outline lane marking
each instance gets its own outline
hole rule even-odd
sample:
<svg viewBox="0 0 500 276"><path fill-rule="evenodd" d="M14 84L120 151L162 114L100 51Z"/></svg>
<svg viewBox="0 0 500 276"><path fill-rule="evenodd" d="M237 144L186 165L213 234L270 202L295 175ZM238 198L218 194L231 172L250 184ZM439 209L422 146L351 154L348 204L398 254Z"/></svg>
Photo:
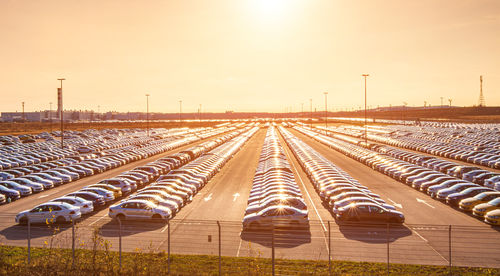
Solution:
<svg viewBox="0 0 500 276"><path fill-rule="evenodd" d="M236 201L237 197L241 196L240 195L239 193L237 193L233 194L234 199L233 197L233 202Z"/></svg>
<svg viewBox="0 0 500 276"><path fill-rule="evenodd" d="M326 236L326 232L328 231L324 224L324 223L310 195L303 181L301 176L298 171L294 163L294 160L296 160L294 155L294 159L291 158L289 153L287 149L288 145L284 139L281 133L280 132L281 137L282 137L285 144L282 148L283 148L286 154L288 159L292 165L293 169L294 169L297 176L298 176L299 180L302 185L303 189L305 192L307 196L309 201L313 207L313 208L319 219L323 230L325 246L327 251L329 250L328 241ZM280 143L281 145L281 140Z"/></svg>
<svg viewBox="0 0 500 276"><path fill-rule="evenodd" d="M237 252L236 257L239 257L241 247L242 243L242 239L240 238L240 240ZM240 233L240 237L241 237L241 231Z"/></svg>
<svg viewBox="0 0 500 276"><path fill-rule="evenodd" d="M414 229L408 226L404 223L402 224L413 232L425 242L432 250L446 262L448 262L448 260L441 254L429 243L427 239L426 239L421 235Z"/></svg>
<svg viewBox="0 0 500 276"><path fill-rule="evenodd" d="M48 194L41 195L37 198L44 198L49 196L55 193L50 193Z"/></svg>
<svg viewBox="0 0 500 276"><path fill-rule="evenodd" d="M105 217L103 216L101 216L101 217L88 225L89 226L91 226L99 221Z"/></svg>
<svg viewBox="0 0 500 276"><path fill-rule="evenodd" d="M402 204L399 204L395 202L389 198L387 199L395 206L401 209L403 208Z"/></svg>
<svg viewBox="0 0 500 276"><path fill-rule="evenodd" d="M160 233L164 233L165 230L168 229L169 224L166 224L160 232Z"/></svg>
<svg viewBox="0 0 500 276"><path fill-rule="evenodd" d="M288 146L285 141L285 143L286 147L283 147L288 158L291 162L290 162L292 165L301 183L304 188L304 192L305 191L308 198L319 219L321 224L324 231L325 232L327 232L327 228L326 228L322 219L314 203L313 202L311 197L295 165L289 154L287 148ZM325 242L326 244L326 239Z"/></svg>
<svg viewBox="0 0 500 276"><path fill-rule="evenodd" d="M213 193L210 193L209 196L208 196L204 198L205 202L206 202L212 199L212 197Z"/></svg>
<svg viewBox="0 0 500 276"><path fill-rule="evenodd" d="M416 198L416 200L417 202L422 203L434 209L435 209L435 207L426 202L426 201L419 198Z"/></svg>

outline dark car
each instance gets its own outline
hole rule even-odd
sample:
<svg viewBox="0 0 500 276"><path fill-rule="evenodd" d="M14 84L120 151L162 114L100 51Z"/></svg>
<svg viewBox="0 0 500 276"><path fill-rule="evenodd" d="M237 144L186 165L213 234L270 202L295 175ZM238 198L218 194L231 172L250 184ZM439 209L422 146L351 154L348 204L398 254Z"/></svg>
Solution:
<svg viewBox="0 0 500 276"><path fill-rule="evenodd" d="M20 198L21 197L19 192L15 190L7 188L3 186L0 186L0 194L2 194L6 197L6 201L9 202L14 201Z"/></svg>
<svg viewBox="0 0 500 276"><path fill-rule="evenodd" d="M67 196L78 197L82 198L86 200L92 201L94 208L95 211L104 207L106 203L103 196L98 195L94 193L90 192L77 191L66 195Z"/></svg>
<svg viewBox="0 0 500 276"><path fill-rule="evenodd" d="M483 187L472 187L464 190L460 192L451 194L447 196L446 201L446 203L454 207L458 207L459 204L462 199L468 198L484 192L491 192L495 190Z"/></svg>
<svg viewBox="0 0 500 276"><path fill-rule="evenodd" d="M405 218L401 212L393 210L386 209L376 204L363 202L361 203L354 203L338 209L335 217L339 220L379 223L383 222L386 223L404 223Z"/></svg>

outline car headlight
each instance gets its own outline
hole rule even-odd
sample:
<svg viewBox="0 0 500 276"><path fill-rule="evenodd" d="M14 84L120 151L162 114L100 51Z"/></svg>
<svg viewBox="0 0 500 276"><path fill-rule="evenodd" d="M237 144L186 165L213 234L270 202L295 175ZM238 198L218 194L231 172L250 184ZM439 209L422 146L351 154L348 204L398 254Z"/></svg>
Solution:
<svg viewBox="0 0 500 276"><path fill-rule="evenodd" d="M482 212L486 211L486 209L484 208L480 209L478 209L475 211Z"/></svg>
<svg viewBox="0 0 500 276"><path fill-rule="evenodd" d="M469 202L465 202L461 204L464 206L467 206L472 204Z"/></svg>
<svg viewBox="0 0 500 276"><path fill-rule="evenodd" d="M496 219L500 218L500 215L495 215L491 216L487 216L491 219Z"/></svg>
<svg viewBox="0 0 500 276"><path fill-rule="evenodd" d="M404 217L404 215L403 214L399 214L400 217Z"/></svg>

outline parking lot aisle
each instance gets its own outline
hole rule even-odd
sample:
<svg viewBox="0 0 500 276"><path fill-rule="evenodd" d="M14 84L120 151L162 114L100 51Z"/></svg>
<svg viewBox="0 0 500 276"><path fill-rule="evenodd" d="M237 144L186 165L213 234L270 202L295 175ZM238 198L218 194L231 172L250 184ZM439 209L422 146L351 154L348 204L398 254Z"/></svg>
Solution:
<svg viewBox="0 0 500 276"><path fill-rule="evenodd" d="M490 227L480 221L445 204L430 198L430 197L387 176L374 170L369 167L326 146L290 128L292 133L301 139L356 179L363 185L367 186L370 190L379 195L390 204L394 205L396 209L404 213L405 217L405 222L409 224L462 225L485 227Z"/></svg>
<svg viewBox="0 0 500 276"><path fill-rule="evenodd" d="M243 146L207 184L194 198L192 202L188 204L176 215L171 226L171 232L172 250L176 253L184 253L211 254L217 244L218 232L216 221L221 221L221 230L226 234L222 237L223 245L223 255L236 256L240 242L241 222L243 218L255 171L266 133L266 129L259 129ZM167 246L164 241L159 249L166 250Z"/></svg>

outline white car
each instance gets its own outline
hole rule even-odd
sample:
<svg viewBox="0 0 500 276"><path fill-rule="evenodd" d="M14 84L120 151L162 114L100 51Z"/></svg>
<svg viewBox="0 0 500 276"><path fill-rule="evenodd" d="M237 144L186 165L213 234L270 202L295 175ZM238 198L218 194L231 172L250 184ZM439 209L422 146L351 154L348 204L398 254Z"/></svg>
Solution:
<svg viewBox="0 0 500 276"><path fill-rule="evenodd" d="M257 229L261 227L280 227L287 226L298 227L305 226L308 222L308 214L307 210L302 210L292 207L284 205L274 205L266 208L256 213L252 213L247 215L243 218L243 229Z"/></svg>
<svg viewBox="0 0 500 276"><path fill-rule="evenodd" d="M16 223L23 224L27 224L28 220L32 223L64 223L76 220L81 218L80 208L63 202L50 202L41 204L33 208L33 209L20 212L15 218Z"/></svg>
<svg viewBox="0 0 500 276"><path fill-rule="evenodd" d="M83 215L91 213L93 210L93 205L92 201L86 200L82 198L78 197L64 196L65 197L60 197L52 200L49 202L62 202L67 203L73 206L79 207L82 214Z"/></svg>
<svg viewBox="0 0 500 276"><path fill-rule="evenodd" d="M144 219L163 220L167 220L171 218L172 212L168 208L156 205L148 201L144 200L128 200L115 205L110 207L108 215L112 218L117 218L121 220L130 219Z"/></svg>

